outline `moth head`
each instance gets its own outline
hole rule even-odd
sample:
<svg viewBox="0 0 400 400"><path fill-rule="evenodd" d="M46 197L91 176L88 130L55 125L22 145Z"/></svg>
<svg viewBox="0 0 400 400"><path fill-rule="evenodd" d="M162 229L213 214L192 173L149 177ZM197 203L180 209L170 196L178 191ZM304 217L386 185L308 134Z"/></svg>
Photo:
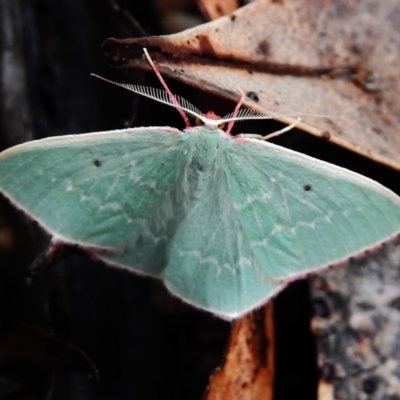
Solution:
<svg viewBox="0 0 400 400"><path fill-rule="evenodd" d="M202 114L201 117L197 116L196 116L195 120L195 124L198 126L205 126L203 125L216 127L219 129L223 130L225 126L225 122L220 119L222 118L214 113L214 112L210 111L205 114Z"/></svg>

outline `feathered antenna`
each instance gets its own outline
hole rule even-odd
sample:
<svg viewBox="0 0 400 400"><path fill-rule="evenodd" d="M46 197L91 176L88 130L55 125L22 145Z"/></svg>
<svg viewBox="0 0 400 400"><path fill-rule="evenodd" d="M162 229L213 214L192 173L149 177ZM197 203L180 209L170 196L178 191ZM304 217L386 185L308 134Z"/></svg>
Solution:
<svg viewBox="0 0 400 400"><path fill-rule="evenodd" d="M109 83L122 87L135 93L152 99L159 102L176 108L184 120L187 127L191 126L188 116L193 117L203 122L204 125L216 127L228 123L226 132L229 133L232 129L234 122L246 120L253 120L272 119L290 117L315 116L322 117L328 117L324 115L319 115L296 112L286 113L282 113L266 111L257 111L250 109L240 109L245 97L244 92L239 89L241 96L233 112L228 114L222 118L217 117L214 113L209 112L202 115L201 111L188 101L180 96L172 93L157 69L146 48L143 48L144 53L150 65L164 88L164 90L150 87L132 84L127 84L115 82L95 74L90 74L93 76ZM293 128L301 121L299 117L295 122L281 130L264 137L257 135L246 135L246 137L256 137L264 140L285 132Z"/></svg>
<svg viewBox="0 0 400 400"><path fill-rule="evenodd" d="M185 112L190 116L196 117L201 117L201 111L195 107L195 106L185 99L178 95L172 94L176 102L172 101L169 93L165 90L160 89L147 86L121 83L113 81L92 73L91 75L97 78L120 87L124 88L142 96L147 97L159 102L179 109Z"/></svg>

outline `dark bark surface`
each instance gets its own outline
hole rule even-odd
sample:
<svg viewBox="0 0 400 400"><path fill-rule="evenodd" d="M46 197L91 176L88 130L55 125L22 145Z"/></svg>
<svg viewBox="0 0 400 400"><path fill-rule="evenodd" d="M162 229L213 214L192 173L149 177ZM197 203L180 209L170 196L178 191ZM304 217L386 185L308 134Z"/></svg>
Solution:
<svg viewBox="0 0 400 400"><path fill-rule="evenodd" d="M316 337L319 351L318 360L321 373L319 388L319 400L369 399L373 400L388 399L393 400L400 399L400 348L399 344L400 330L400 240L395 241L369 258L352 262L348 268L338 268L312 279L311 290L314 313L312 324Z"/></svg>

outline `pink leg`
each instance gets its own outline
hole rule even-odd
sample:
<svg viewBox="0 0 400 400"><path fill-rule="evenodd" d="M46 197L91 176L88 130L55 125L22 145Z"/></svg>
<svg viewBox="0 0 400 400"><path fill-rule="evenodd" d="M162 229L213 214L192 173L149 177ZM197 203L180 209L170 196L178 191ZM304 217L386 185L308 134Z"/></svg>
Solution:
<svg viewBox="0 0 400 400"><path fill-rule="evenodd" d="M150 57L148 52L146 48L143 48L144 53L150 65L161 83L164 88L168 94L171 101L171 102L177 106L177 110L185 121L186 127L191 127L191 125L190 121L186 115L184 111L179 108L179 104L176 98L170 90Z"/></svg>
<svg viewBox="0 0 400 400"><path fill-rule="evenodd" d="M243 103L245 96L244 92L240 89L239 90L241 96L235 108L232 116L235 117L236 117L238 113L240 108ZM234 125L235 121L230 121L228 124L226 131L229 135Z"/></svg>

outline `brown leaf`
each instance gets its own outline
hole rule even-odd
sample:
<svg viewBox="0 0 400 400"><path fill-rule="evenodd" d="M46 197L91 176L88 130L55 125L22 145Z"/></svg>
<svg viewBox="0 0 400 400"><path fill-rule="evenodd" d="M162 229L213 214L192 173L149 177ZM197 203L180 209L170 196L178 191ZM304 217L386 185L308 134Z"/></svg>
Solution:
<svg viewBox="0 0 400 400"><path fill-rule="evenodd" d="M199 7L205 15L209 20L213 20L232 13L239 8L238 0L198 0Z"/></svg>
<svg viewBox="0 0 400 400"><path fill-rule="evenodd" d="M296 112L328 115L331 119L304 117L300 128L393 167L399 169L400 137L398 130L400 119L400 4L395 0L380 1L374 0L335 1L295 0L289 2L266 0L260 0L240 9L231 15L174 35L123 40L109 39L102 45L113 65L125 68L149 69L147 61L142 58L142 47L146 46L157 62L162 74L235 101L239 98L238 87L248 94L245 105L285 113Z"/></svg>
<svg viewBox="0 0 400 400"><path fill-rule="evenodd" d="M273 393L274 362L273 311L272 301L261 309L242 318L234 323L232 330L225 361L222 367L211 376L205 400L224 400L228 399L243 400L271 400Z"/></svg>

